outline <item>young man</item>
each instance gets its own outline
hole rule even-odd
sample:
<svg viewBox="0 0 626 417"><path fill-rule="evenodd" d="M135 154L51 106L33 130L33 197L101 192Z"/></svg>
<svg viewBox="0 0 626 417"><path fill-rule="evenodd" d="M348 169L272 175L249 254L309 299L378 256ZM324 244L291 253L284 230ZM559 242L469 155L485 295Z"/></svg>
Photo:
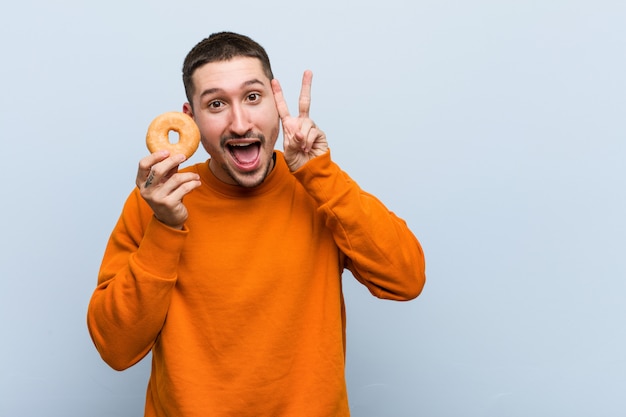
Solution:
<svg viewBox="0 0 626 417"><path fill-rule="evenodd" d="M201 132L202 144L210 155L208 162L177 170L185 156L157 152L140 161L135 188L128 199L107 246L88 312L88 325L92 339L104 360L117 371L128 368L152 351L152 370L147 391L145 416L193 416L316 417L349 416L344 370L345 348L345 315L340 274L346 268L377 297L403 301L417 297L425 283L424 260L420 244L404 223L373 196L363 191L332 160L325 135L309 117L312 73L304 72L298 116L290 115L278 81L274 80L265 49L245 36L222 31L202 41L191 50L184 63L183 78L188 100L182 110L193 117ZM283 122L284 153L273 149Z"/></svg>

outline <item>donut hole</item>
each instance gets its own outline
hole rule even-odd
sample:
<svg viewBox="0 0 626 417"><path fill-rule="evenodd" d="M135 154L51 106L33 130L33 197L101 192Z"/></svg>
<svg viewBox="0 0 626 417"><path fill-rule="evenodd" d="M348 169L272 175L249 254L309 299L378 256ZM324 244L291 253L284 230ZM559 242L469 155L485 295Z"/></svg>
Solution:
<svg viewBox="0 0 626 417"><path fill-rule="evenodd" d="M168 141L172 144L176 144L178 143L180 139L180 135L177 131L173 130L169 130L168 133Z"/></svg>

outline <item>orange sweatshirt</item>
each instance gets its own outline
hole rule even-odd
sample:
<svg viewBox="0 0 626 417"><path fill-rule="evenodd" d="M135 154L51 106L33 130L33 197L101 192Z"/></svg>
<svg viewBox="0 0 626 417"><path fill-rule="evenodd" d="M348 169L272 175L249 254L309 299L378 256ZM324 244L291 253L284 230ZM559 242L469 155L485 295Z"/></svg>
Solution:
<svg viewBox="0 0 626 417"><path fill-rule="evenodd" d="M185 169L198 172L204 184L183 199L190 215L183 230L173 230L156 220L136 188L130 195L108 242L99 274L97 287L89 304L87 321L92 339L103 359L116 370L127 369L152 351L152 368L147 391L145 416L314 417L349 416L344 370L345 348L345 314L341 285L341 274L345 267L377 297L398 300L409 300L419 295L425 280L423 254L420 245L405 224L371 195L364 192L331 161L329 152L310 161L294 173L290 173L281 153L276 151L276 166L261 186L251 189L228 185L217 180L204 162Z"/></svg>

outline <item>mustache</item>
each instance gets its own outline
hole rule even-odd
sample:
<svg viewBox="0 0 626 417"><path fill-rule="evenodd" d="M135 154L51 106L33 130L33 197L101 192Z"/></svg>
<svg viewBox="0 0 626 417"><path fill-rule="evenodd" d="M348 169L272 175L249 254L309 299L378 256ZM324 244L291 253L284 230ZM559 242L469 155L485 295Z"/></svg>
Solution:
<svg viewBox="0 0 626 417"><path fill-rule="evenodd" d="M253 132L247 132L243 135L234 135L236 134L229 135L225 135L220 138L220 144L223 148L229 140L238 139L247 139L254 138L260 140L262 144L264 144L266 140L265 136L261 133Z"/></svg>

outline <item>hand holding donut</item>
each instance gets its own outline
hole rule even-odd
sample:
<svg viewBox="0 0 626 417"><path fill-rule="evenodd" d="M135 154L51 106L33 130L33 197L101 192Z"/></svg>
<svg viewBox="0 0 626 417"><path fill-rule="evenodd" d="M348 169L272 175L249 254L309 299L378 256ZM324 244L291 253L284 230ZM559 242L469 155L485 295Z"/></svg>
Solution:
<svg viewBox="0 0 626 417"><path fill-rule="evenodd" d="M182 113L167 113L156 118L149 127L147 137L147 145L152 154L142 159L139 164L136 182L142 196L152 209L156 218L163 223L174 228L181 229L188 216L188 212L182 201L183 197L201 184L199 177L196 173L189 172L179 173L178 168L198 147L200 134L197 127L190 117ZM180 136L178 143L174 144L169 143L168 134L170 130L176 130Z"/></svg>
<svg viewBox="0 0 626 417"><path fill-rule="evenodd" d="M283 95L282 89L277 79L273 79L271 83L277 109L282 122L283 129L284 143L283 147L285 159L289 167L292 172L298 169L307 162L312 159L323 154L328 150L328 146L326 136L315 124L309 117L311 98L312 72L308 70L304 72L299 100L299 117L291 117Z"/></svg>
<svg viewBox="0 0 626 417"><path fill-rule="evenodd" d="M186 160L183 154L170 155L168 151L158 151L142 159L139 164L136 182L141 195L152 209L156 218L170 227L181 229L188 216L187 210L182 201L184 196L201 185L198 174L191 172L178 173L178 165Z"/></svg>

